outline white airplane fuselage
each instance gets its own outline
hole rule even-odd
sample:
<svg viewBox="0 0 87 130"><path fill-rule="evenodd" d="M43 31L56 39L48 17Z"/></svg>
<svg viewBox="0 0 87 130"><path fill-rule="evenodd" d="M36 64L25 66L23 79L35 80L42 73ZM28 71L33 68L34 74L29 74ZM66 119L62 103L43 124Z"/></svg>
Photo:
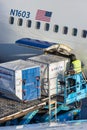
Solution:
<svg viewBox="0 0 87 130"><path fill-rule="evenodd" d="M38 0L14 0L16 1L8 0L0 0L0 47L0 59L3 61L16 58L28 57L35 54L36 56L37 52L39 54L43 52L39 51L23 47L20 47L14 44L16 40L23 38L30 38L45 41L57 43L61 43L70 46L76 54L78 58L80 58L84 63L86 69L87 59L87 19L86 15L87 9L87 1L85 0L58 0L42 0L44 1ZM42 10L47 11L52 13L49 21L47 20L37 20L36 18L37 12L38 10ZM10 21L13 19L13 22ZM36 24L40 23L39 24L39 25Z"/></svg>

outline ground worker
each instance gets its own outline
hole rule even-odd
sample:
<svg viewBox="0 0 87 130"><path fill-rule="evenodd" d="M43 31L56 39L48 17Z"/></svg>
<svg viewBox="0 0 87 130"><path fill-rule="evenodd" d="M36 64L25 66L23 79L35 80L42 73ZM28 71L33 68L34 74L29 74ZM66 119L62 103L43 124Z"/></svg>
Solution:
<svg viewBox="0 0 87 130"><path fill-rule="evenodd" d="M70 67L68 71L68 75L69 74L74 76L74 74L81 74L84 78L86 80L84 73L82 71L83 64L82 63L80 60L78 60L74 54L71 54L70 57ZM73 78L69 78L68 81L70 85L72 91L75 91L75 87L72 88L73 85L74 87L76 83L76 79L72 77Z"/></svg>
<svg viewBox="0 0 87 130"><path fill-rule="evenodd" d="M70 61L71 59L70 63L71 61L70 65L70 69L75 71L75 73L79 73L82 72L82 64L80 60L76 59L76 56L73 54L70 55Z"/></svg>
<svg viewBox="0 0 87 130"><path fill-rule="evenodd" d="M85 75L82 71L82 69L84 66L84 65L80 60L76 59L76 58L75 54L71 54L70 57L71 62L70 60L71 64L70 62L70 68L72 71L73 69L76 74L81 72L85 80L86 80L86 76Z"/></svg>

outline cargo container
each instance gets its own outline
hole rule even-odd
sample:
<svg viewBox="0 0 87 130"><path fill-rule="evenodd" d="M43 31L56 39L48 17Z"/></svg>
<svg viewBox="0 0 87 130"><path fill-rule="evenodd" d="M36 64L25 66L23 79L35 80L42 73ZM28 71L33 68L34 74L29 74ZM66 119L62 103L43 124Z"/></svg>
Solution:
<svg viewBox="0 0 87 130"><path fill-rule="evenodd" d="M29 62L22 60L15 60L17 61L13 61L0 64L0 91L4 89L4 90L8 90L9 92L13 92L19 99L24 100L31 100L35 99L40 98L41 94L40 85L40 67L38 66L34 63Z"/></svg>
<svg viewBox="0 0 87 130"><path fill-rule="evenodd" d="M41 77L41 94L44 95L48 96L49 88L50 86L50 95L58 94L59 92L58 85L58 81L64 81L64 74L67 69L69 66L69 60L68 58L64 58L64 57L52 55L48 54L48 55L43 54L38 56L32 57L27 59L27 61L30 61L31 59L32 62L37 64L40 65L41 69L40 73Z"/></svg>

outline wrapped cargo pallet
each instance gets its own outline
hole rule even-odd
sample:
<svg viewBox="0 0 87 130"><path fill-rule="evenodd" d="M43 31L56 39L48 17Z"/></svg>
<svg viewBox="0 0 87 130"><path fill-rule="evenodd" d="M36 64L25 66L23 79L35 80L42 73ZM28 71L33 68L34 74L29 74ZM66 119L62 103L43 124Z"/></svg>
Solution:
<svg viewBox="0 0 87 130"><path fill-rule="evenodd" d="M7 90L10 92L14 93L19 99L24 100L31 100L40 98L41 94L40 85L40 67L33 63L22 60L15 60L17 61L13 61L0 64L0 91L4 89L4 93L6 89Z"/></svg>
<svg viewBox="0 0 87 130"><path fill-rule="evenodd" d="M38 63L36 64L40 65L41 69L40 76L41 74L40 78L41 76L41 94L47 96L48 96L49 92L48 91L50 87L50 95L54 95L59 93L58 85L58 81L64 81L64 74L66 70L69 65L69 60L70 59L59 56L52 55L48 54L48 55L43 54L38 56L32 57L27 59L27 61L32 61L34 63Z"/></svg>

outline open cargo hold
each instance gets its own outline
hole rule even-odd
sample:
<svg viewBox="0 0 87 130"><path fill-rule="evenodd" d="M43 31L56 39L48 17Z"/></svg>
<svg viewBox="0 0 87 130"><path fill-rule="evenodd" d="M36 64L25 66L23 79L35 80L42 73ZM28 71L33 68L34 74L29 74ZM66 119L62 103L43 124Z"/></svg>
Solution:
<svg viewBox="0 0 87 130"><path fill-rule="evenodd" d="M0 64L0 91L2 91L4 90L5 93L5 90L13 93L20 99L23 100L31 100L40 98L41 94L40 87L40 67L33 63L22 60L15 60L17 61L13 61Z"/></svg>
<svg viewBox="0 0 87 130"><path fill-rule="evenodd" d="M59 93L58 85L58 81L64 81L64 74L67 69L69 66L69 60L70 59L66 58L60 56L50 55L51 54L47 55L43 54L44 55L41 55L29 58L26 60L30 62L30 60L34 63L38 64L39 66L40 64L41 69L40 73L41 77L41 94L47 96L48 96L49 88L50 86L50 95L54 95Z"/></svg>

